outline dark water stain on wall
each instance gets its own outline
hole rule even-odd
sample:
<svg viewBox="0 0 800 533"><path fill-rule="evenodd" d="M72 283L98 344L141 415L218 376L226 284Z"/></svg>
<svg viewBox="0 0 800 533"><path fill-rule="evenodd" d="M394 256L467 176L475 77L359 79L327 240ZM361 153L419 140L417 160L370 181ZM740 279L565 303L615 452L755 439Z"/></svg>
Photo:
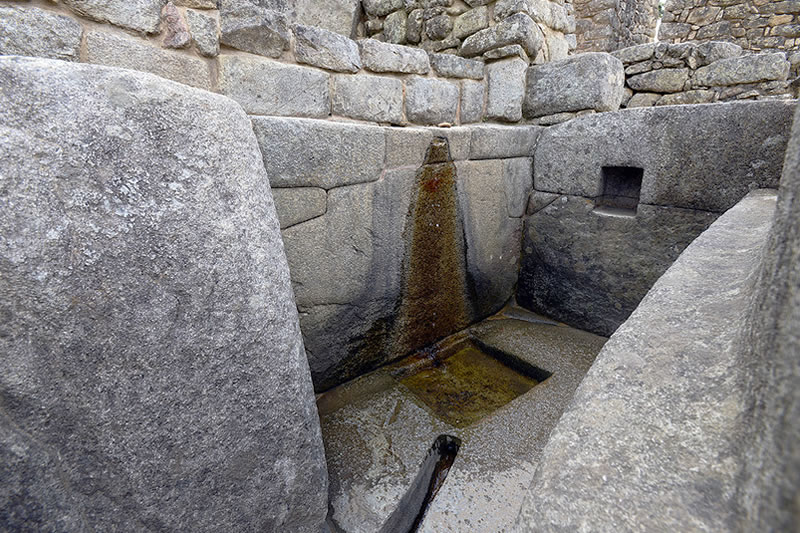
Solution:
<svg viewBox="0 0 800 533"><path fill-rule="evenodd" d="M415 180L415 195L410 208L410 232L406 233L407 250L404 268L403 293L396 324L400 330L395 332L396 342L407 351L425 346L467 326L471 315L466 297L466 274L463 233L456 188L456 168L450 157L448 141L444 138L435 138L429 146L423 166L418 170Z"/></svg>

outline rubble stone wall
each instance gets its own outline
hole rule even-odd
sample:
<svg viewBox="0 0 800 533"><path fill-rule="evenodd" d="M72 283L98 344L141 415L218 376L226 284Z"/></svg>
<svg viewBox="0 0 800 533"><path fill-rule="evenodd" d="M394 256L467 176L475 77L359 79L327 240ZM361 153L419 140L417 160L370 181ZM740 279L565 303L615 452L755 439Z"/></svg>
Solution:
<svg viewBox="0 0 800 533"><path fill-rule="evenodd" d="M675 43L689 41L700 41L723 40L732 42L747 50L757 51L768 50L798 50L800 46L800 2L793 0L667 0L662 23L659 30L659 41Z"/></svg>
<svg viewBox="0 0 800 533"><path fill-rule="evenodd" d="M658 16L658 0L574 0L576 23L576 53L594 51L609 52L634 45L651 42L655 40Z"/></svg>
<svg viewBox="0 0 800 533"><path fill-rule="evenodd" d="M646 107L656 105L696 104L748 99L789 99L794 97L796 88L792 81L791 63L783 52L771 52L747 55L737 44L721 41L681 44L653 43L632 47L617 51L613 55L622 61L625 66L626 84L622 107Z"/></svg>

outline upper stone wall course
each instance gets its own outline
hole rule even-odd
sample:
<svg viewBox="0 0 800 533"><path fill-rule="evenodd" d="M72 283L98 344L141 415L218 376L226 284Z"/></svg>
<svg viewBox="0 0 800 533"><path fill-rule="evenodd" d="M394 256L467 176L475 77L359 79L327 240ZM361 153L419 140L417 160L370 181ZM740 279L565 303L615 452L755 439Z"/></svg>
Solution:
<svg viewBox="0 0 800 533"><path fill-rule="evenodd" d="M359 41L362 60L365 68L374 72L382 73L391 72L415 74L426 74L430 69L430 64L427 52L414 48L381 42L373 39L367 39Z"/></svg>
<svg viewBox="0 0 800 533"><path fill-rule="evenodd" d="M165 0L61 0L61 2L77 14L101 22L108 22L126 29L147 33L157 33L161 22L161 11Z"/></svg>
<svg viewBox="0 0 800 533"><path fill-rule="evenodd" d="M34 7L18 5L1 5L0 10L0 26L2 30L0 37L0 55L22 55L76 61L80 59L80 47L83 30L79 22L70 17L56 14Z"/></svg>

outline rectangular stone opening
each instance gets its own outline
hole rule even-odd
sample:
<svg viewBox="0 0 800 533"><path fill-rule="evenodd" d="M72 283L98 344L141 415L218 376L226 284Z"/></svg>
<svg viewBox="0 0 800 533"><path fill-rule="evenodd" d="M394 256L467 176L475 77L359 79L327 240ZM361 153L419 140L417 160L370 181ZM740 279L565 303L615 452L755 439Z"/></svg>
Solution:
<svg viewBox="0 0 800 533"><path fill-rule="evenodd" d="M595 200L595 209L601 213L625 215L635 215L640 197L643 174L643 168L616 166L602 166L603 194Z"/></svg>
<svg viewBox="0 0 800 533"><path fill-rule="evenodd" d="M502 351L488 346L474 338L467 337L445 346L435 345L419 352L394 365L394 377L407 388L441 420L453 426L460 428L469 426L523 394L539 383L550 377L551 373L530 364Z"/></svg>

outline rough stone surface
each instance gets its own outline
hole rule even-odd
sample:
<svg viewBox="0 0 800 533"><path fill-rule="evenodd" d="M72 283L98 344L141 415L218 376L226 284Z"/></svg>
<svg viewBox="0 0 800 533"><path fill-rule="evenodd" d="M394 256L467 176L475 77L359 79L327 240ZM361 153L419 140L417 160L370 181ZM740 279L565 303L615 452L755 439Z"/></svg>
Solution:
<svg viewBox="0 0 800 533"><path fill-rule="evenodd" d="M721 59L736 57L742 55L742 47L733 43L721 41L713 41L700 44L697 49L698 66L702 66L707 65Z"/></svg>
<svg viewBox="0 0 800 533"><path fill-rule="evenodd" d="M362 60L365 68L374 72L396 72L401 73L424 74L430 70L428 55L422 50L405 46L383 43L374 39L364 39L359 42Z"/></svg>
<svg viewBox="0 0 800 533"><path fill-rule="evenodd" d="M295 37L294 42L294 51L297 62L307 64L334 71L354 73L361 69L361 61L358 46L355 41L334 32L311 26L295 25L293 28Z"/></svg>
<svg viewBox="0 0 800 533"><path fill-rule="evenodd" d="M646 91L660 93L670 93L679 92L683 90L689 78L689 69L685 68L671 68L648 72L626 78L629 87L637 91Z"/></svg>
<svg viewBox="0 0 800 533"><path fill-rule="evenodd" d="M218 9L218 0L175 0L175 4L178 6L200 9Z"/></svg>
<svg viewBox="0 0 800 533"><path fill-rule="evenodd" d="M471 134L472 128L468 127L440 128L420 127L408 127L404 128L386 128L386 167L390 168L411 166L415 169L423 164L427 149L434 137L445 137L448 141L451 157L455 162L469 158Z"/></svg>
<svg viewBox="0 0 800 533"><path fill-rule="evenodd" d="M307 117L327 117L330 113L329 74L314 69L292 65L288 65L258 58L243 56L225 55L219 58L219 92L235 100L250 114Z"/></svg>
<svg viewBox="0 0 800 533"><path fill-rule="evenodd" d="M0 253L1 385L3 397L0 479L0 529L8 531L140 531L156 529L178 531L320 531L327 509L326 464L285 256L266 176L248 117L228 99L138 72L40 59L0 58L0 222L4 243Z"/></svg>
<svg viewBox="0 0 800 533"><path fill-rule="evenodd" d="M747 412L741 388L741 363L737 356L737 342L751 303L752 281L757 272L775 205L774 194L758 192L747 197L694 241L650 291L628 321L610 338L576 392L571 404L551 434L520 513L516 531L572 532L589 523L599 531L683 531L738 530L742 525L736 485L741 465L743 427L740 415ZM774 373L774 352L770 352L768 367ZM774 530L770 526L745 530ZM790 394L796 407L796 389ZM776 500L768 500L768 505L778 507Z"/></svg>
<svg viewBox="0 0 800 533"><path fill-rule="evenodd" d="M623 96L624 74L622 62L607 53L584 53L570 58L532 67L528 71L524 109L525 118L532 118L560 113L593 109L597 111L613 111L619 108Z"/></svg>
<svg viewBox="0 0 800 533"><path fill-rule="evenodd" d="M398 10L385 18L383 28L383 35L386 41L387 42L395 44L405 44L407 33L407 16L405 10Z"/></svg>
<svg viewBox="0 0 800 533"><path fill-rule="evenodd" d="M391 325L401 291L405 247L403 236L413 189L415 168L387 171L379 181L332 189L328 194L328 207L325 215L284 230L283 235L310 366L316 389L323 390L363 373L368 369L402 354L392 342ZM338 156L343 162L347 153Z"/></svg>
<svg viewBox="0 0 800 533"><path fill-rule="evenodd" d="M425 34L431 41L440 41L449 36L453 29L453 21L449 16L442 14L443 15L434 16L424 21L424 26Z"/></svg>
<svg viewBox="0 0 800 533"><path fill-rule="evenodd" d="M540 134L544 129L537 126L477 126L472 128L472 134L470 154L470 159L490 159L524 157L530 157L533 153Z"/></svg>
<svg viewBox="0 0 800 533"><path fill-rule="evenodd" d="M412 78L406 82L406 116L410 122L433 125L444 123L455 123L459 100L459 89L457 85L448 81L426 78Z"/></svg>
<svg viewBox="0 0 800 533"><path fill-rule="evenodd" d="M459 199L463 213L466 250L467 282L470 294L474 294L473 305L476 313L481 316L488 316L503 307L513 294L519 266L522 219L509 217L508 204L516 202L520 197L524 197L523 206L532 185L530 159L522 159L522 170L517 159L503 160L466 161L457 163ZM527 181L523 169L527 163Z"/></svg>
<svg viewBox="0 0 800 533"><path fill-rule="evenodd" d="M213 17L205 14L201 12L189 9L186 13L186 18L191 32L192 38L199 53L206 57L216 57L219 53L219 33L217 20Z"/></svg>
<svg viewBox="0 0 800 533"><path fill-rule="evenodd" d="M459 50L459 54L466 57L472 57L493 49L513 44L520 44L530 57L534 57L542 47L544 38L541 30L529 16L522 13L518 13L489 28L480 31L466 38Z"/></svg>
<svg viewBox="0 0 800 533"><path fill-rule="evenodd" d="M162 19L164 24L162 45L167 48L186 48L191 42L191 35L188 24L182 14L172 2L167 2L162 9Z"/></svg>
<svg viewBox="0 0 800 533"><path fill-rule="evenodd" d="M377 16L385 16L404 7L404 0L363 0L363 5L364 9L368 15Z"/></svg>
<svg viewBox="0 0 800 533"><path fill-rule="evenodd" d="M131 30L148 33L154 33L158 31L161 20L161 10L164 3L163 0L64 0L60 2L78 14L93 20L110 23Z"/></svg>
<svg viewBox="0 0 800 533"><path fill-rule="evenodd" d="M328 189L339 186L378 180L383 167L385 144L383 129L376 126L356 125L305 119L258 117L253 117L253 127L264 157L264 164L273 187L317 187Z"/></svg>
<svg viewBox="0 0 800 533"><path fill-rule="evenodd" d="M327 206L327 194L324 189L313 187L303 187L299 188L273 188L272 193L281 230L326 214Z"/></svg>
<svg viewBox="0 0 800 533"><path fill-rule="evenodd" d="M744 375L745 413L742 427L747 429L741 440L745 443L738 503L744 514L742 529L753 531L789 531L797 527L800 517L793 503L798 497L797 479L800 472L798 444L800 440L796 421L800 415L800 373L797 355L800 351L800 334L797 327L800 317L800 220L797 216L800 199L800 122L796 113L792 135L787 149L774 223L769 236L746 327L740 342L741 350L739 361Z"/></svg>
<svg viewBox="0 0 800 533"><path fill-rule="evenodd" d="M0 25L3 29L0 39L0 55L17 55L32 56L71 61L78 61L79 55L82 29L80 24L69 17L55 14L34 7L0 6Z"/></svg>
<svg viewBox="0 0 800 533"><path fill-rule="evenodd" d="M654 105L662 98L663 94L653 93L636 93L631 97L626 106L627 108L646 107L650 107Z"/></svg>
<svg viewBox="0 0 800 533"><path fill-rule="evenodd" d="M462 82L461 89L460 120L462 124L480 122L483 116L485 91L483 82L471 81L466 80Z"/></svg>
<svg viewBox="0 0 800 533"><path fill-rule="evenodd" d="M349 38L354 37L361 10L361 2L357 0L326 0L322 3L318 0L294 0L295 19L298 23L308 26L313 26L338 33Z"/></svg>
<svg viewBox="0 0 800 533"><path fill-rule="evenodd" d="M516 299L522 305L557 320L603 335L610 335L625 321L651 287L690 242L713 222L717 215L711 212L640 205L635 216L613 216L595 211L594 200L573 196L563 196L526 219L522 265Z"/></svg>
<svg viewBox="0 0 800 533"><path fill-rule="evenodd" d="M492 63L487 66L488 90L488 96L486 114L487 118L511 122L518 122L522 117L522 106L525 95L525 75L527 68L527 63L518 58Z"/></svg>
<svg viewBox="0 0 800 533"><path fill-rule="evenodd" d="M484 65L483 61L466 59L452 54L438 54L434 53L429 55L430 63L437 75L445 77L460 78L467 78L479 80L483 79L484 75Z"/></svg>
<svg viewBox="0 0 800 533"><path fill-rule="evenodd" d="M721 59L709 65L699 68L695 74L694 86L709 86L728 85L773 80L787 80L790 65L783 53L773 53L771 54L761 54Z"/></svg>
<svg viewBox="0 0 800 533"><path fill-rule="evenodd" d="M665 95L656 101L656 105L673 105L696 104L709 103L713 101L715 94L713 91L705 90L692 90L689 91Z"/></svg>
<svg viewBox="0 0 800 533"><path fill-rule="evenodd" d="M89 31L86 35L86 62L137 70L147 72L191 86L211 91L211 83L209 66L201 59L161 49L144 43L138 39L100 31Z"/></svg>
<svg viewBox="0 0 800 533"><path fill-rule="evenodd" d="M646 43L634 46L628 47L612 52L612 55L621 61L626 65L633 63L636 63L652 59L657 45L657 43Z"/></svg>
<svg viewBox="0 0 800 533"><path fill-rule="evenodd" d="M385 123L400 124L404 123L403 114L403 81L394 78L366 75L334 75L332 106L333 114L363 120Z"/></svg>
<svg viewBox="0 0 800 533"><path fill-rule="evenodd" d="M723 212L734 205L752 188L774 188L778 185L786 143L788 139L793 102L761 101L630 109L614 113L601 113L579 118L545 130L537 146L535 160L535 183L538 190L596 198L602 194L602 166L626 166L644 169L640 201L649 204Z"/></svg>
<svg viewBox="0 0 800 533"><path fill-rule="evenodd" d="M220 10L221 28L221 43L240 50L269 57L278 58L288 49L291 36L289 19L287 15L276 10L267 9L258 4L256 0L221 0Z"/></svg>
<svg viewBox="0 0 800 533"><path fill-rule="evenodd" d="M489 16L488 7L484 6L480 6L466 12L455 18L453 28L453 36L459 39L463 39L475 33L480 30L487 28L489 24Z"/></svg>
<svg viewBox="0 0 800 533"><path fill-rule="evenodd" d="M501 59L514 56L518 57L527 63L531 62L530 61L528 56L524 49L519 45L508 45L485 52L483 55L484 60L489 61Z"/></svg>

